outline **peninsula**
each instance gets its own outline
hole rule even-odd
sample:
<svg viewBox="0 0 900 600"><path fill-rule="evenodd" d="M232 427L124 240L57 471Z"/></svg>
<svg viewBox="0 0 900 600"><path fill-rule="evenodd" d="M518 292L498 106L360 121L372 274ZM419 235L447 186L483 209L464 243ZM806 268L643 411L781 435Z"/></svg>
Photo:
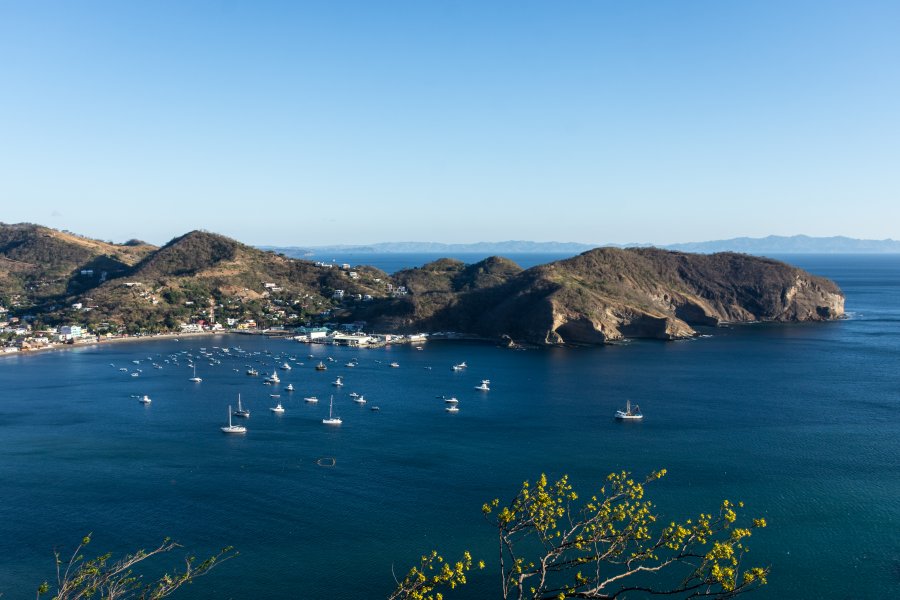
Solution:
<svg viewBox="0 0 900 600"><path fill-rule="evenodd" d="M356 328L396 333L451 331L485 338L540 345L601 344L628 338L680 339L696 335L696 327L735 322L773 321L780 322L832 320L843 316L844 297L835 283L779 261L733 253L703 255L647 248L596 248L574 257L524 270L508 259L492 257L471 265L447 258L390 275L370 266L317 263L257 249L212 232L192 231L159 248L135 239L118 245L32 224L0 225L0 319L7 342L20 335L73 326L92 335L153 333L221 329L290 329L304 325L355 323Z"/></svg>

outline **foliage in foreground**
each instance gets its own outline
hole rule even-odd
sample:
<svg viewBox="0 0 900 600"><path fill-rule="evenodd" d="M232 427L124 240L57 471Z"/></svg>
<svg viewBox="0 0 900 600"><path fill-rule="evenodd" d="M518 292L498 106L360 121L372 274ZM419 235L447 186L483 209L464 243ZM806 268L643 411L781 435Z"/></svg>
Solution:
<svg viewBox="0 0 900 600"><path fill-rule="evenodd" d="M64 563L59 552L55 552L57 573L55 590L51 600L78 600L97 597L106 600L121 600L130 599L153 600L167 597L181 587L206 574L216 566L238 554L230 547L224 548L217 554L198 563L195 557L186 557L184 570L164 574L157 580L146 582L142 576L135 574L134 566L156 555L170 552L182 546L166 538L158 547L148 551L142 549L116 560L109 553L93 558L85 558L83 551L91 541L90 536L85 536L68 561ZM51 585L45 581L37 590L37 598L51 591Z"/></svg>
<svg viewBox="0 0 900 600"><path fill-rule="evenodd" d="M482 506L484 515L497 531L498 561L502 598L541 600L573 598L607 599L661 595L680 598L731 598L765 584L769 568L745 565L746 542L754 529L767 526L763 519L752 519L746 527L737 526L738 511L744 504L722 501L717 514L701 513L698 517L658 527L654 504L644 499L644 486L666 475L664 470L653 473L640 483L625 472L610 474L599 493L580 503L566 476L550 484L544 474L532 484L526 481L511 502L501 507L498 498ZM442 600L441 590L465 583L466 573L473 565L468 551L460 561L451 566L436 553L428 555L401 580L389 600Z"/></svg>

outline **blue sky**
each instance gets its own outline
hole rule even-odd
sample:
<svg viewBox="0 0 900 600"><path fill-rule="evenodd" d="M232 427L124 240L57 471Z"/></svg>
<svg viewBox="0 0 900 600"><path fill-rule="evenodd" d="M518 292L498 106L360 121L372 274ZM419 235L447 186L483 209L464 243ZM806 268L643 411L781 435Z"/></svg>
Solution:
<svg viewBox="0 0 900 600"><path fill-rule="evenodd" d="M158 244L191 229L204 228L256 244L305 245L391 241L471 242L517 239L595 242L676 242L774 234L845 235L874 239L900 236L900 2L484 2L53 2L0 0L0 222L35 222L119 242L135 236Z"/></svg>

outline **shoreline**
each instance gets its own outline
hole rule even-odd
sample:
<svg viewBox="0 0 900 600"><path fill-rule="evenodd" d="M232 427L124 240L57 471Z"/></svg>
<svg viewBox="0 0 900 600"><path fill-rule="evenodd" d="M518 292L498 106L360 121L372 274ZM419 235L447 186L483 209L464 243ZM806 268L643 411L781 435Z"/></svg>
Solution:
<svg viewBox="0 0 900 600"><path fill-rule="evenodd" d="M121 343L136 342L143 342L159 340L204 337L219 335L230 335L236 333L230 330L220 331L157 334L151 335L107 338L70 344L54 344L43 347L7 353L0 353L0 358L7 357L18 357L35 355L55 351L63 351L75 349Z"/></svg>

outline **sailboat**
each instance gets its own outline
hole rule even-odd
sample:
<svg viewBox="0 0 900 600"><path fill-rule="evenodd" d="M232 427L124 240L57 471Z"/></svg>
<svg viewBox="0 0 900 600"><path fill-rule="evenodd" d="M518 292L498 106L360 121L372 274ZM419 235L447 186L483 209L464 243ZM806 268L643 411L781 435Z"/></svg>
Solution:
<svg viewBox="0 0 900 600"><path fill-rule="evenodd" d="M188 380L197 383L202 382L202 379L196 375L196 366L194 366L193 369L193 377Z"/></svg>
<svg viewBox="0 0 900 600"><path fill-rule="evenodd" d="M633 409L630 403L630 399L626 403L626 409L623 411L618 409L616 412L615 418L619 420L641 420L643 417L639 406L635 405Z"/></svg>
<svg viewBox="0 0 900 600"><path fill-rule="evenodd" d="M232 414L231 407L229 404L228 411L228 425L220 428L223 433L230 434L242 434L246 433L246 427L238 425L233 425L231 418Z"/></svg>
<svg viewBox="0 0 900 600"><path fill-rule="evenodd" d="M233 414L238 417L245 418L250 418L250 411L242 408L241 401L241 397L239 393L238 398L238 406L237 410L235 410Z"/></svg>
<svg viewBox="0 0 900 600"><path fill-rule="evenodd" d="M341 418L333 416L333 394L331 397L329 411L329 417L322 420L323 424L330 425L340 425L342 422Z"/></svg>

